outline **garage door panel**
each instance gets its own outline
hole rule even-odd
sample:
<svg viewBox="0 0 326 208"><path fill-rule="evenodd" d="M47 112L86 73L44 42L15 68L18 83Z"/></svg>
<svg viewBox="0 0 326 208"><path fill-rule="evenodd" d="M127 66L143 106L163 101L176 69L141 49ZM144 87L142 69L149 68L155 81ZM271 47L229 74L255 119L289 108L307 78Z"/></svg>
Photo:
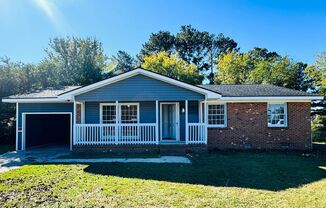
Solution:
<svg viewBox="0 0 326 208"><path fill-rule="evenodd" d="M25 122L26 129L26 148L43 145L50 144L62 144L69 145L70 141L70 130L71 132L70 125L71 125L70 120L70 114L26 114L26 124Z"/></svg>

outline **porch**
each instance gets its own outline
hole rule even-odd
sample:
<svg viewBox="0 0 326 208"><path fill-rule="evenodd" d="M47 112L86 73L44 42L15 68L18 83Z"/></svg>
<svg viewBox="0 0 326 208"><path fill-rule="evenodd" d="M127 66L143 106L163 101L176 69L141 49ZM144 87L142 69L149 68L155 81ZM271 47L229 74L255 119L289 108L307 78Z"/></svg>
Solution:
<svg viewBox="0 0 326 208"><path fill-rule="evenodd" d="M157 100L155 101L138 101L92 102L74 102L74 123L73 146L118 145L160 145L169 144L176 145L207 144L207 129L205 112L206 100L162 101Z"/></svg>

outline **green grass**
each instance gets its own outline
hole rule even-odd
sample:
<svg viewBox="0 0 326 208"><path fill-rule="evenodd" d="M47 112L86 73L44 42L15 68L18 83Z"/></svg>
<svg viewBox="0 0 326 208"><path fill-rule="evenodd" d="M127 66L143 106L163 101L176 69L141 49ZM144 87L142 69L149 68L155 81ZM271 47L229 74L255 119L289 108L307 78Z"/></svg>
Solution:
<svg viewBox="0 0 326 208"><path fill-rule="evenodd" d="M13 145L0 145L0 154L7 153L5 152L13 151L15 149Z"/></svg>
<svg viewBox="0 0 326 208"><path fill-rule="evenodd" d="M267 152L258 153L248 152L224 152L215 154L189 155L193 164L147 164L135 163L127 164L117 163L95 164L47 164L27 165L0 175L0 207L12 206L17 207L31 207L35 206L50 207L177 207L326 207L326 155L318 154Z"/></svg>

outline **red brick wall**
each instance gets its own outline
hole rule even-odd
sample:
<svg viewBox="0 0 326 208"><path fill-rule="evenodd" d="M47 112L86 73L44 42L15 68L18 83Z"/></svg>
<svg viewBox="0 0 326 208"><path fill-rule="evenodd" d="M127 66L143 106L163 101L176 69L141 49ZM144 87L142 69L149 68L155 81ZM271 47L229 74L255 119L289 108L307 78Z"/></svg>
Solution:
<svg viewBox="0 0 326 208"><path fill-rule="evenodd" d="M306 102L295 103L287 103L288 113L288 127L280 128L272 128L267 126L267 103L227 103L228 124L226 128L208 128L208 148L211 149L215 148L224 149L230 148L233 149L243 149L251 145L251 148L256 149L280 149L284 148L284 145L289 145L290 149L311 149L310 124L310 103Z"/></svg>

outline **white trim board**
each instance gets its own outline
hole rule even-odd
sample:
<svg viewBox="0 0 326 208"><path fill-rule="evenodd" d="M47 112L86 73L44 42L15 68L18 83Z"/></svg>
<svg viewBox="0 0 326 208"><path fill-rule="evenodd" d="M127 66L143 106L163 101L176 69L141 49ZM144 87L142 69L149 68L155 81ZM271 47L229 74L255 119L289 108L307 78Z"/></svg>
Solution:
<svg viewBox="0 0 326 208"><path fill-rule="evenodd" d="M19 123L19 103L16 103L16 139L15 150L18 151L18 136L19 132L18 131L19 127L18 129Z"/></svg>
<svg viewBox="0 0 326 208"><path fill-rule="evenodd" d="M205 89L192 85L167 77L150 71L139 68L129 72L98 82L63 94L58 97L59 99L64 100L71 100L75 97L73 96L79 95L104 86L123 80L137 75L142 75L158 80L174 85L180 87L205 95L209 99L217 99L221 98L221 95L212 91Z"/></svg>
<svg viewBox="0 0 326 208"><path fill-rule="evenodd" d="M26 150L26 131L25 133L26 125L26 115L33 114L65 114L69 114L70 116L70 150L72 150L73 129L73 125L72 114L71 112L23 112L22 115L22 141L21 148L22 150Z"/></svg>
<svg viewBox="0 0 326 208"><path fill-rule="evenodd" d="M11 103L72 103L72 100L61 100L56 97L52 97L54 98L14 98L16 99L6 98L2 99L2 102Z"/></svg>
<svg viewBox="0 0 326 208"><path fill-rule="evenodd" d="M267 97L223 97L218 101L225 101L244 102L266 102L277 101L281 101L303 102L311 102L311 100L322 100L325 98L322 96L277 96L269 97L265 96Z"/></svg>
<svg viewBox="0 0 326 208"><path fill-rule="evenodd" d="M322 100L325 98L322 96L279 96L275 97L222 97L218 99L209 99L208 102L219 102L217 101L226 102L269 102L273 101L296 102L310 102L314 100ZM1 102L11 103L73 103L73 99L69 100L64 100L57 98L32 98L28 99L24 98L20 99L19 98L15 99L5 98L1 100L3 101Z"/></svg>

